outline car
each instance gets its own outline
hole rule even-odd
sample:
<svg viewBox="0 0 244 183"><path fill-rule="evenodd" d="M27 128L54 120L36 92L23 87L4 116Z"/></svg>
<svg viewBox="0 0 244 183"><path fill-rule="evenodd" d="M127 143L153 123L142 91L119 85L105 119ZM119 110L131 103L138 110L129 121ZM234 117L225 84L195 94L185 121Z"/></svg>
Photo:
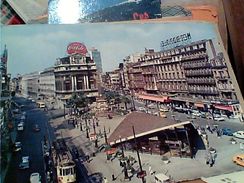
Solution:
<svg viewBox="0 0 244 183"><path fill-rule="evenodd" d="M214 117L214 120L217 121L225 121L225 118L223 117Z"/></svg>
<svg viewBox="0 0 244 183"><path fill-rule="evenodd" d="M237 154L239 155L235 155L232 159L232 161L238 165L242 166L243 168L244 166L244 154Z"/></svg>
<svg viewBox="0 0 244 183"><path fill-rule="evenodd" d="M23 131L24 129L24 124L25 123L21 122L17 125L17 130L19 131Z"/></svg>
<svg viewBox="0 0 244 183"><path fill-rule="evenodd" d="M29 161L29 156L23 156L22 159L22 161L19 165L19 169L28 169L30 167L29 164L30 166Z"/></svg>
<svg viewBox="0 0 244 183"><path fill-rule="evenodd" d="M30 176L30 183L41 183L41 178L40 174L36 172L37 173L32 173Z"/></svg>
<svg viewBox="0 0 244 183"><path fill-rule="evenodd" d="M196 116L192 115L187 115L187 118L192 119L196 119Z"/></svg>
<svg viewBox="0 0 244 183"><path fill-rule="evenodd" d="M153 104L149 104L147 107L150 109L154 109L155 107L155 105Z"/></svg>
<svg viewBox="0 0 244 183"><path fill-rule="evenodd" d="M38 132L40 131L39 125L37 124L36 123L33 127L33 131Z"/></svg>
<svg viewBox="0 0 244 183"><path fill-rule="evenodd" d="M167 112L170 111L166 108L160 108L160 112Z"/></svg>
<svg viewBox="0 0 244 183"><path fill-rule="evenodd" d="M22 146L21 142L15 142L13 149L14 152L18 152L22 150Z"/></svg>
<svg viewBox="0 0 244 183"><path fill-rule="evenodd" d="M223 128L222 130L222 134L225 135L229 136L233 136L232 130L228 128Z"/></svg>
<svg viewBox="0 0 244 183"><path fill-rule="evenodd" d="M199 117L201 116L201 113L197 111L193 111L192 116L196 116Z"/></svg>
<svg viewBox="0 0 244 183"><path fill-rule="evenodd" d="M139 107L138 110L141 111L145 111L145 108L143 107Z"/></svg>
<svg viewBox="0 0 244 183"><path fill-rule="evenodd" d="M233 136L237 138L244 139L244 131L236 131L238 132L235 132L234 131Z"/></svg>

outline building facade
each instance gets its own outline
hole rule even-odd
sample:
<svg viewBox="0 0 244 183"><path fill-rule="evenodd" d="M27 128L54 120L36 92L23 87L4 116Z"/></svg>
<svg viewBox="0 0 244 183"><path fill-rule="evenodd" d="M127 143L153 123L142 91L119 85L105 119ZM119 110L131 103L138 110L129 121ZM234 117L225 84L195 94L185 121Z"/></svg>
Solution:
<svg viewBox="0 0 244 183"><path fill-rule="evenodd" d="M67 57L58 58L56 63L54 67L55 85L56 89L55 93L57 98L62 99L66 98L66 99L71 97L72 93L79 92L84 92L84 94L88 97L92 98L96 98L98 96L97 79L97 74L96 65L90 56L76 53L66 56Z"/></svg>
<svg viewBox="0 0 244 183"><path fill-rule="evenodd" d="M101 55L100 51L95 48L91 48L90 52L91 58L95 63L97 68L97 72L100 74L102 74L103 71L102 66L102 62Z"/></svg>
<svg viewBox="0 0 244 183"><path fill-rule="evenodd" d="M212 106L221 111L229 117L230 113L236 117L241 116L242 110L241 106L243 99L240 93L234 74L230 65L223 53L215 45L212 39L206 39L193 42L185 42L184 45L179 45L173 48L167 48L156 53L153 49L146 49L144 54L139 57L137 62L133 63L127 63L126 75L127 75L130 93L137 96L143 95L141 99L145 98L145 94L152 96L166 97L168 103L171 99L171 105L180 105L180 107L186 107L190 108L194 107L201 108L208 111ZM145 100L149 99L147 96Z"/></svg>
<svg viewBox="0 0 244 183"><path fill-rule="evenodd" d="M40 73L39 82L39 86L40 92L39 90L40 95L41 95L47 98L54 97L55 97L55 83L54 68L52 67L46 69Z"/></svg>
<svg viewBox="0 0 244 183"><path fill-rule="evenodd" d="M20 82L21 94L25 97L31 97L37 99L39 95L40 90L39 85L39 80L40 72L32 72L34 73L30 73L22 76L22 78Z"/></svg>

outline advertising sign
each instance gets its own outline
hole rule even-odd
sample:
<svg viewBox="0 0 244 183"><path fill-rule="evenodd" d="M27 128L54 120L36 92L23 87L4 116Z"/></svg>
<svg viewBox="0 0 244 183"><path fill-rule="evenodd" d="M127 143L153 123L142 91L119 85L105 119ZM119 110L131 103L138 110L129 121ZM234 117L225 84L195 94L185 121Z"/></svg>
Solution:
<svg viewBox="0 0 244 183"><path fill-rule="evenodd" d="M74 42L70 43L67 47L67 53L69 54L73 54L78 53L84 55L86 55L87 51L87 49L85 45L79 42Z"/></svg>

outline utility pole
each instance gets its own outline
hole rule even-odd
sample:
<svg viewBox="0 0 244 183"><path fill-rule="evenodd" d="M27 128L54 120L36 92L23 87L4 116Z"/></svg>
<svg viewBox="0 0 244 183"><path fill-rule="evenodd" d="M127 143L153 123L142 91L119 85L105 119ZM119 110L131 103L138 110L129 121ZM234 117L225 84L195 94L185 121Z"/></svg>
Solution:
<svg viewBox="0 0 244 183"><path fill-rule="evenodd" d="M143 171L140 157L138 149L138 145L136 139L135 133L134 126L132 126L134 138L134 142L136 146L136 150L138 158L139 165L140 169L140 173L143 173ZM142 183L145 183L144 175L145 176L144 174L142 177L141 175Z"/></svg>
<svg viewBox="0 0 244 183"><path fill-rule="evenodd" d="M95 138L95 147L98 147L97 141L96 128L95 123L93 118L93 126Z"/></svg>
<svg viewBox="0 0 244 183"><path fill-rule="evenodd" d="M89 135L87 121L87 117L85 115L85 119L86 131L86 137L89 138Z"/></svg>
<svg viewBox="0 0 244 183"><path fill-rule="evenodd" d="M108 145L107 134L105 129L105 125L104 128L104 136L106 145Z"/></svg>
<svg viewBox="0 0 244 183"><path fill-rule="evenodd" d="M63 104L64 108L64 118L66 118L65 115L65 104Z"/></svg>
<svg viewBox="0 0 244 183"><path fill-rule="evenodd" d="M123 161L122 163L124 170L124 179L128 179L129 177L128 178L128 173L126 165L127 165L126 162L127 161L124 161L125 158L123 145L121 139L121 135L120 137L120 141L122 153L122 157Z"/></svg>

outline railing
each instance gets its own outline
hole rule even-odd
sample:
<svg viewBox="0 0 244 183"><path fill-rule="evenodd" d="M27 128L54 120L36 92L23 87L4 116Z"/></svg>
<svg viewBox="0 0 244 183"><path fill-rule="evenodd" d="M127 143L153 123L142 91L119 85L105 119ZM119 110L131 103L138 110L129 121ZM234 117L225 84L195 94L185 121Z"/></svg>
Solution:
<svg viewBox="0 0 244 183"><path fill-rule="evenodd" d="M181 60L188 60L195 59L206 58L208 55L205 53L201 54L195 54L182 56Z"/></svg>
<svg viewBox="0 0 244 183"><path fill-rule="evenodd" d="M189 84L208 84L212 85L216 84L214 79L188 79L187 82Z"/></svg>
<svg viewBox="0 0 244 183"><path fill-rule="evenodd" d="M189 91L190 93L201 94L217 95L219 94L219 92L215 90L197 90L189 89Z"/></svg>
<svg viewBox="0 0 244 183"><path fill-rule="evenodd" d="M195 68L193 69L198 68L210 68L211 66L211 64L209 63L191 63L193 64L184 63L183 65L184 69L191 69Z"/></svg>
<svg viewBox="0 0 244 183"><path fill-rule="evenodd" d="M188 71L184 74L187 76L208 76L212 75L212 71L206 70L204 71Z"/></svg>

